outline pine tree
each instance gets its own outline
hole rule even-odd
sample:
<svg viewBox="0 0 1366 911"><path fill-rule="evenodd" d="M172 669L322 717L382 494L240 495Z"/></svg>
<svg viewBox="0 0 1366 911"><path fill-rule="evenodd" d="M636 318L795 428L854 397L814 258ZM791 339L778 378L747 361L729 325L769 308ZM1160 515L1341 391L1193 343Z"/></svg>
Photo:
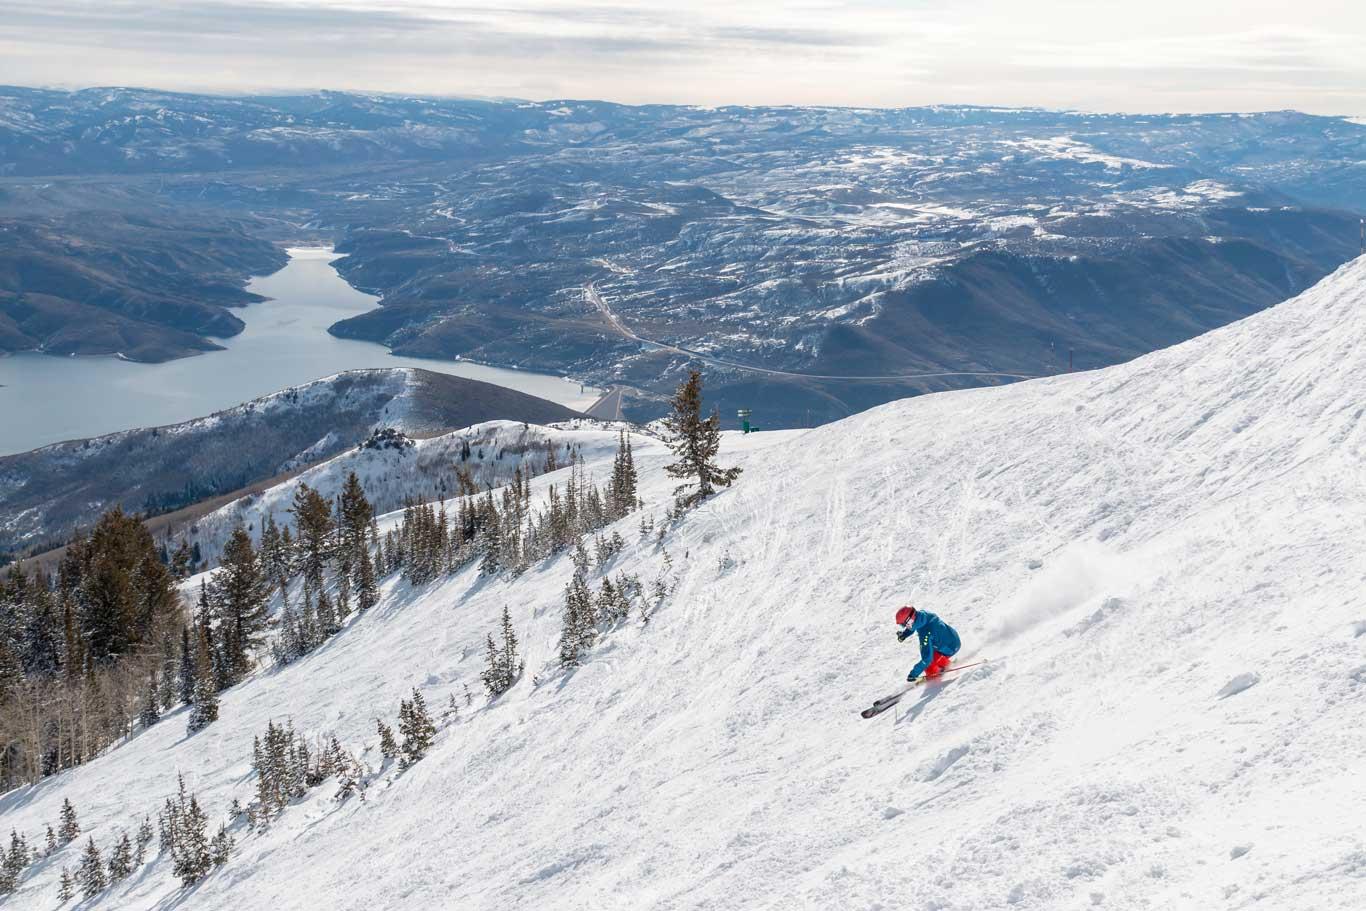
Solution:
<svg viewBox="0 0 1366 911"><path fill-rule="evenodd" d="M11 833L10 846L7 852L0 850L0 895L8 894L16 888L20 877L24 869L28 866L30 859L27 844L17 831L12 829Z"/></svg>
<svg viewBox="0 0 1366 911"><path fill-rule="evenodd" d="M344 625L351 610L350 600L351 590L350 575L344 573L340 575L337 589L336 620L339 628Z"/></svg>
<svg viewBox="0 0 1366 911"><path fill-rule="evenodd" d="M145 816L139 827L136 837L134 863L139 866L144 863L146 851L154 836L154 832L150 818Z"/></svg>
<svg viewBox="0 0 1366 911"><path fill-rule="evenodd" d="M337 632L339 628L336 611L332 601L325 590L319 590L316 605L316 632L314 642L315 646Z"/></svg>
<svg viewBox="0 0 1366 911"><path fill-rule="evenodd" d="M612 624L625 619L629 603L627 603L627 609L623 609L620 593L610 578L604 578L595 605L597 615L603 623Z"/></svg>
<svg viewBox="0 0 1366 911"><path fill-rule="evenodd" d="M668 443L678 460L664 469L670 477L692 480L677 487L674 492L680 506L688 507L712 495L717 487L727 487L740 475L739 467L721 469L714 463L720 445L719 414L716 410L705 420L701 418L702 398L702 380L700 371L692 370L688 380L679 386L672 400L673 412L664 418L664 425L673 438ZM697 490L688 493L695 482Z"/></svg>
<svg viewBox="0 0 1366 911"><path fill-rule="evenodd" d="M194 700L194 691L196 675L195 656L190 639L190 631L188 626L181 629L181 642L179 656L179 665L177 675L179 701L184 704L191 704Z"/></svg>
<svg viewBox="0 0 1366 911"><path fill-rule="evenodd" d="M201 642L196 663L193 696L193 707L188 722L187 732L191 734L198 732L218 719L218 689L214 677L211 657L208 643L201 638Z"/></svg>
<svg viewBox="0 0 1366 911"><path fill-rule="evenodd" d="M491 698L495 698L502 693L501 687L502 681L499 652L490 633L486 640L486 666L480 675L486 691Z"/></svg>
<svg viewBox="0 0 1366 911"><path fill-rule="evenodd" d="M357 590L362 589L359 574L362 557L368 550L367 536L375 513L366 496L358 477L353 470L348 476L339 497L338 520L341 557L341 572L344 577L350 578Z"/></svg>
<svg viewBox="0 0 1366 911"><path fill-rule="evenodd" d="M19 617L22 636L16 644L25 675L31 679L44 680L55 678L63 667L61 615L47 580L35 573L27 598L29 608L27 618Z"/></svg>
<svg viewBox="0 0 1366 911"><path fill-rule="evenodd" d="M298 552L297 544L292 535L290 527L286 526L282 530L278 559L275 568L276 582L281 591L282 595L286 593L289 580L293 576Z"/></svg>
<svg viewBox="0 0 1366 911"><path fill-rule="evenodd" d="M58 834L60 838L61 845L65 846L75 840L81 833L76 811L69 799L64 799L61 814L61 821Z"/></svg>
<svg viewBox="0 0 1366 911"><path fill-rule="evenodd" d="M61 903L65 903L75 897L75 880L68 867L63 867L61 873L58 898Z"/></svg>
<svg viewBox="0 0 1366 911"><path fill-rule="evenodd" d="M421 694L415 687L411 701L401 701L399 728L403 738L401 748L404 765L411 765L422 758L430 747L435 734L435 729Z"/></svg>
<svg viewBox="0 0 1366 911"><path fill-rule="evenodd" d="M330 502L306 484L301 483L296 491L291 511L294 515L297 532L297 542L302 574L315 591L321 591L323 584L323 575L327 562L332 557L334 524Z"/></svg>
<svg viewBox="0 0 1366 911"><path fill-rule="evenodd" d="M260 645L267 621L266 606L272 585L245 529L239 525L233 531L225 547L215 579L224 627L222 649L227 659L231 682L237 682L244 678L251 668L251 653Z"/></svg>
<svg viewBox="0 0 1366 911"><path fill-rule="evenodd" d="M56 833L51 824L46 825L45 846L45 853L49 856L55 852L59 846Z"/></svg>
<svg viewBox="0 0 1366 911"><path fill-rule="evenodd" d="M576 571L565 591L565 599L559 650L559 663L566 668L578 666L583 651L590 646L595 635L596 618L592 595L584 571Z"/></svg>
<svg viewBox="0 0 1366 911"><path fill-rule="evenodd" d="M480 572L487 575L496 575L502 567L501 561L503 545L499 517L490 497L487 509L481 547L483 553L480 564Z"/></svg>
<svg viewBox="0 0 1366 911"><path fill-rule="evenodd" d="M287 599L283 602L280 612L279 622L280 634L274 646L277 661L284 665L303 655L306 651L300 619L294 605Z"/></svg>
<svg viewBox="0 0 1366 911"><path fill-rule="evenodd" d="M156 723L160 718L160 689L157 670L155 665L150 669L148 684L142 698L142 705L139 715L139 721L144 729Z"/></svg>
<svg viewBox="0 0 1366 911"><path fill-rule="evenodd" d="M274 519L273 513L269 513L263 525L258 554L262 571L268 578L272 587L278 585L281 577L287 575L287 570L283 567L286 562L280 530Z"/></svg>
<svg viewBox="0 0 1366 911"><path fill-rule="evenodd" d="M381 755L388 760L398 757L399 749L395 739L393 730L380 719L376 719L377 728L380 739L380 747Z"/></svg>
<svg viewBox="0 0 1366 911"><path fill-rule="evenodd" d="M78 874L78 878L84 898L91 899L100 893L107 885L103 860L91 837L83 854Z"/></svg>
<svg viewBox="0 0 1366 911"><path fill-rule="evenodd" d="M608 491L608 519L616 519L631 513L637 507L637 476L633 458L632 444L624 430L619 432L619 444L614 460Z"/></svg>
<svg viewBox="0 0 1366 911"><path fill-rule="evenodd" d="M17 691L24 682L24 674L20 657L4 637L0 635L0 704L5 703L13 693Z"/></svg>
<svg viewBox="0 0 1366 911"><path fill-rule="evenodd" d="M183 581L191 575L195 560L193 551L188 541L182 539L171 558L170 567L172 574L177 581Z"/></svg>
<svg viewBox="0 0 1366 911"><path fill-rule="evenodd" d="M356 574L357 610L362 613L374 606L378 601L379 595L373 563L368 546L362 545L359 551Z"/></svg>
<svg viewBox="0 0 1366 911"><path fill-rule="evenodd" d="M123 832L121 837L111 852L108 863L109 882L116 883L125 878L131 873L133 866L133 845L127 832Z"/></svg>
<svg viewBox="0 0 1366 911"><path fill-rule="evenodd" d="M158 691L159 708L164 712L173 709L176 700L177 666L174 639L170 630L163 632L161 647L161 660Z"/></svg>
<svg viewBox="0 0 1366 911"><path fill-rule="evenodd" d="M221 866L227 862L231 855L234 844L233 839L226 829L225 825L221 824L209 847L211 861L214 866Z"/></svg>
<svg viewBox="0 0 1366 911"><path fill-rule="evenodd" d="M209 870L214 862L207 833L207 818L194 795L190 795L188 802L183 805L180 815L177 841L174 853L174 871L184 885L189 886L200 880Z"/></svg>
<svg viewBox="0 0 1366 911"><path fill-rule="evenodd" d="M317 646L321 641L320 628L311 584L306 579L303 586L299 620L299 637L301 645L299 655L305 654Z"/></svg>
<svg viewBox="0 0 1366 911"><path fill-rule="evenodd" d="M503 675L505 683L504 690L510 688L522 674L524 666L518 655L518 641L511 622L509 608L505 605L502 612L501 623L503 643L501 653Z"/></svg>

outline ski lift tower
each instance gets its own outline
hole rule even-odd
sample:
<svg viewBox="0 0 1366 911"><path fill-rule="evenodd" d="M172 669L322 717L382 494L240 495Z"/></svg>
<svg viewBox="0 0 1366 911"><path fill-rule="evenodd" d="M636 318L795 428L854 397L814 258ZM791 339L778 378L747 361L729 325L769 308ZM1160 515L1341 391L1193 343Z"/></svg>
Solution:
<svg viewBox="0 0 1366 911"><path fill-rule="evenodd" d="M742 424L742 433L747 434L751 432L750 418L752 413L750 409L746 408L742 408L737 410L737 415Z"/></svg>

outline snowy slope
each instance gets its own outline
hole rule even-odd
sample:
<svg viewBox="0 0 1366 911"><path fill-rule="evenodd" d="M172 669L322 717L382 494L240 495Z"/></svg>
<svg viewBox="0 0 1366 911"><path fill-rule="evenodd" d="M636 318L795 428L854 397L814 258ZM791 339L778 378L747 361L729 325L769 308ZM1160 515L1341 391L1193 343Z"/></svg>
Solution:
<svg viewBox="0 0 1366 911"><path fill-rule="evenodd" d="M339 494L349 474L355 471L377 513L400 510L406 499L436 501L453 497L458 489L456 471L463 468L482 491L487 484L500 487L509 482L515 469L529 460L532 472L542 471L548 452L553 449L560 464L567 464L576 452L588 463L610 462L619 444L618 430L629 425L583 420L548 426L492 420L423 440L414 440L409 448L353 448L312 467L289 480L256 494L248 494L195 521L184 533L185 540L199 544L205 559L215 561L234 528L241 523L258 543L265 519L272 514L278 523L294 524L289 511L299 485L307 484L331 500ZM663 447L660 441L636 434L636 445ZM462 445L469 445L469 458L461 459ZM605 481L605 472L599 472L599 482Z"/></svg>
<svg viewBox="0 0 1366 911"><path fill-rule="evenodd" d="M389 580L384 602L307 659L226 693L219 722L190 740L178 714L89 765L2 799L3 820L34 833L69 796L102 844L169 793L179 769L216 816L249 792L250 739L273 718L374 748L373 721L418 684L434 708L477 680L482 639L507 604L527 647L527 678L495 705L477 698L414 769L374 786L366 803L333 804L323 792L290 809L267 835L241 838L237 855L184 900L193 909L557 908L1344 909L1366 907L1366 754L1359 727L1366 701L1366 622L1361 377L1366 374L1366 259L1357 260L1297 299L1190 342L1105 371L897 402L811 432L727 438L728 456L746 468L738 485L686 519L666 537L680 586L649 627L617 630L572 677L552 670L566 558L511 580L485 581L470 572L415 591ZM893 639L892 610L908 598L953 622L971 654L994 659L870 722L856 716L866 701L895 687L915 657ZM92 905L101 908L176 907L177 891L163 859ZM21 907L55 907L56 867L51 861L17 895ZM656 516L671 489L654 449L637 459ZM616 565L653 578L664 557L634 535Z"/></svg>

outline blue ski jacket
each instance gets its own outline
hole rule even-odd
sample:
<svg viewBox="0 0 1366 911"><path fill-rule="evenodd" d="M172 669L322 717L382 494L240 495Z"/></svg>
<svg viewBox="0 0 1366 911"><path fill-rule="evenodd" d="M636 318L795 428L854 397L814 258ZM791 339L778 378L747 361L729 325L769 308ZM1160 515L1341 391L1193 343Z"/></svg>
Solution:
<svg viewBox="0 0 1366 911"><path fill-rule="evenodd" d="M949 656L955 655L961 647L961 641L955 630L933 613L918 610L912 620L898 635L902 641L913 636L918 636L921 658L910 673L910 677L918 677L930 664L936 652Z"/></svg>

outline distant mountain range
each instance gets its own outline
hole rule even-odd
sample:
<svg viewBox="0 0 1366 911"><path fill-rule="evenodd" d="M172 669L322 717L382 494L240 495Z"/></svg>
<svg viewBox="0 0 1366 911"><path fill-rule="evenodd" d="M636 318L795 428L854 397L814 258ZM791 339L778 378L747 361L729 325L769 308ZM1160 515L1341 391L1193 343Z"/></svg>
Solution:
<svg viewBox="0 0 1366 911"><path fill-rule="evenodd" d="M0 187L12 211L36 212L144 203L189 219L236 219L258 238L323 237L348 255L338 265L351 284L382 296L381 307L334 325L334 334L382 343L398 353L443 359L458 356L629 387L628 415L651 418L690 364L707 363L709 396L728 414L743 404L768 426L816 423L903 395L1116 363L1214 327L1293 296L1358 251L1358 220L1366 205L1366 124L1294 113L1141 116L963 107L896 109L627 106L596 102L502 102L347 94L226 98L123 89L58 92L0 88ZM225 267L238 277L255 266L242 257ZM168 351L172 341L148 342L146 350Z"/></svg>
<svg viewBox="0 0 1366 911"><path fill-rule="evenodd" d="M203 418L164 427L136 429L91 439L60 443L0 459L0 559L61 544L76 530L116 504L128 511L163 513L228 493L305 467L362 443L375 427L393 427L411 435L430 435L495 419L541 423L568 420L581 415L557 404L499 386L425 370L392 368L350 371L263 397Z"/></svg>

